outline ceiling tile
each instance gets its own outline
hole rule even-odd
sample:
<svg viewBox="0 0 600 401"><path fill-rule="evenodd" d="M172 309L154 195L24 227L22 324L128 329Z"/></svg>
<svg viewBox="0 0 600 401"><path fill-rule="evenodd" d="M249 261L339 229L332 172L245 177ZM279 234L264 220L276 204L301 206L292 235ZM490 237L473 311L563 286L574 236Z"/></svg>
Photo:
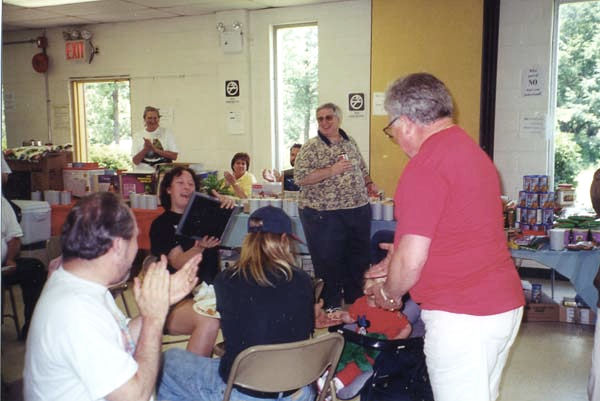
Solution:
<svg viewBox="0 0 600 401"><path fill-rule="evenodd" d="M56 17L61 15L52 12L37 10L39 9L25 9L17 7L16 9L12 10L6 10L7 12L3 9L3 13L2 17L3 21L9 22L24 21L38 20Z"/></svg>
<svg viewBox="0 0 600 401"><path fill-rule="evenodd" d="M120 22L193 15L205 15L221 11L236 10L240 9L253 10L271 7L279 7L332 2L341 0L100 0L98 1L56 6L29 8L3 4L3 30L13 30L18 27L29 28L43 28L51 26L92 24L93 23Z"/></svg>
<svg viewBox="0 0 600 401"><path fill-rule="evenodd" d="M187 5L196 5L200 6L204 4L210 3L214 3L214 0L125 0L133 3L149 7L157 8ZM228 3L228 1L220 1L220 3L224 4Z"/></svg>
<svg viewBox="0 0 600 401"><path fill-rule="evenodd" d="M148 19L161 18L167 18L179 16L169 12L152 9L141 10L133 11L129 13L125 14L118 12L103 12L86 16L88 18L93 19L104 22L112 22L135 21Z"/></svg>
<svg viewBox="0 0 600 401"><path fill-rule="evenodd" d="M31 21L24 21L19 23L19 25L25 28L38 28L41 23L45 27L73 26L76 25L84 25L92 23L93 21L75 17L64 16L64 17L49 18L41 20Z"/></svg>

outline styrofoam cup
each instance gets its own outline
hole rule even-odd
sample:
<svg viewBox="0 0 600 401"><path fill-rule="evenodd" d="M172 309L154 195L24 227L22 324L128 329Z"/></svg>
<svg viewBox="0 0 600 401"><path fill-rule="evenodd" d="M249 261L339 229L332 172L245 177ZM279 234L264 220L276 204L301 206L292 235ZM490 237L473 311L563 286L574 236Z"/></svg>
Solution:
<svg viewBox="0 0 600 401"><path fill-rule="evenodd" d="M381 202L375 201L370 203L372 216L372 220L382 220L383 216L383 208Z"/></svg>
<svg viewBox="0 0 600 401"><path fill-rule="evenodd" d="M393 203L384 203L383 206L383 220L388 221L393 221L394 219L394 207Z"/></svg>
<svg viewBox="0 0 600 401"><path fill-rule="evenodd" d="M61 191L60 194L60 204L65 205L67 205L71 203L71 192L69 191Z"/></svg>
<svg viewBox="0 0 600 401"><path fill-rule="evenodd" d="M251 198L250 200L249 198L249 211L250 215L252 213L258 209L260 204L259 199L255 198Z"/></svg>
<svg viewBox="0 0 600 401"><path fill-rule="evenodd" d="M565 240L564 242L565 234L565 229L558 228L554 228L549 230L548 229L548 233L550 241L550 249L557 251L563 250L565 246Z"/></svg>

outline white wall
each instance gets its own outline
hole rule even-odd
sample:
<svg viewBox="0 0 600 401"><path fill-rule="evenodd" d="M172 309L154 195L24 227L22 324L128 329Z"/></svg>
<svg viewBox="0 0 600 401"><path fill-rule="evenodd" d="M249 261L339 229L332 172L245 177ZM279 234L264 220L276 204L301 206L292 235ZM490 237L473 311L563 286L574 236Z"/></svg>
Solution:
<svg viewBox="0 0 600 401"><path fill-rule="evenodd" d="M34 44L3 46L3 83L5 92L14 97L14 107L6 111L8 147L19 145L25 139L49 139L58 144L72 141L70 127L58 118L69 104L69 79L127 75L131 80L132 128L134 132L143 128L142 112L145 105L156 105L166 117L160 122L174 132L180 153L179 162L202 162L207 168L228 169L231 156L238 151L246 151L252 155L251 170L258 176L263 167L271 166L272 148L270 93L270 26L316 20L319 26L320 102L334 101L347 110L347 93L352 92L370 93L370 0L353 0L319 5L272 9L250 12L243 10L193 17L186 17L139 22L91 25L87 27L94 34L93 43L101 50L91 64L67 62L64 58L64 42L61 29L48 29L50 66L48 74L49 105L51 124L47 125L46 101L44 75L33 72L30 58L39 51ZM244 48L240 54L226 54L221 50L216 24L221 21L230 26L234 20L243 24ZM357 140L364 155L368 156L369 110L363 119L346 119L343 125ZM225 103L224 82L231 79L240 80L240 102L233 105ZM232 135L227 132L226 118L229 111L239 112L243 122L243 134ZM4 42L34 38L42 31L5 32Z"/></svg>
<svg viewBox="0 0 600 401"><path fill-rule="evenodd" d="M550 137L553 122L550 114L551 88L552 34L553 12L554 2L550 0L502 0L501 5L499 41L494 153L494 161L500 173L504 193L514 199L522 187L522 176L528 174L548 174L552 162L549 158ZM541 95L524 97L521 92L521 71L533 65L538 65L544 79ZM523 117L528 115L547 116L545 132L539 134L520 132L520 122Z"/></svg>

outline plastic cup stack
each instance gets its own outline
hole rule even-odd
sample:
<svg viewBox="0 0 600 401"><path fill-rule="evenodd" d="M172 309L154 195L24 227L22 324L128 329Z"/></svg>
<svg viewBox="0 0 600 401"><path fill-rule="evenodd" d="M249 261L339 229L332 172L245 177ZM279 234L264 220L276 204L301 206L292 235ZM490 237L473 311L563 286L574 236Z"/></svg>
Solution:
<svg viewBox="0 0 600 401"><path fill-rule="evenodd" d="M70 191L61 191L60 194L60 204L65 205L69 205L71 202L72 197Z"/></svg>
<svg viewBox="0 0 600 401"><path fill-rule="evenodd" d="M394 207L393 203L383 203L383 220L388 221L393 221L394 219Z"/></svg>
<svg viewBox="0 0 600 401"><path fill-rule="evenodd" d="M60 204L60 198L59 193L61 192L54 190L45 190L44 193L44 199L51 205L55 205Z"/></svg>
<svg viewBox="0 0 600 401"><path fill-rule="evenodd" d="M250 198L252 199L249 199L249 212L250 214L257 210L260 206L259 206L260 204L259 199L254 198Z"/></svg>
<svg viewBox="0 0 600 401"><path fill-rule="evenodd" d="M381 202L377 201L372 201L370 204L371 208L372 218L372 220L382 220L383 216L383 207Z"/></svg>

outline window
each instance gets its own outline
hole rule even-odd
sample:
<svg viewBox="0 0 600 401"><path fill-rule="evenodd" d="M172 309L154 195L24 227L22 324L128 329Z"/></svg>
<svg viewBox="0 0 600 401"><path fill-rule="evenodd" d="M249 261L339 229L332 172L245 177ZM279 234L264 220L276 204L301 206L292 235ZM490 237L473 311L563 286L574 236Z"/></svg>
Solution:
<svg viewBox="0 0 600 401"><path fill-rule="evenodd" d="M71 82L74 130L74 142L75 160L97 162L103 167L115 169L131 169L131 141L130 83L128 79L105 79L103 80L80 80Z"/></svg>
<svg viewBox="0 0 600 401"><path fill-rule="evenodd" d="M594 171L600 167L600 1L581 1L577 2L561 0L557 2L555 44L555 58L556 78L555 83L554 140L553 161L555 186L560 183L571 183L576 185L576 199L578 204L592 208L589 191Z"/></svg>
<svg viewBox="0 0 600 401"><path fill-rule="evenodd" d="M304 24L306 25L280 26L274 27L273 59L274 83L274 129L275 147L274 151L276 168L280 169L289 167L289 149L295 143L303 144L309 137L317 135L317 127L314 116L318 98L318 28L316 24Z"/></svg>

